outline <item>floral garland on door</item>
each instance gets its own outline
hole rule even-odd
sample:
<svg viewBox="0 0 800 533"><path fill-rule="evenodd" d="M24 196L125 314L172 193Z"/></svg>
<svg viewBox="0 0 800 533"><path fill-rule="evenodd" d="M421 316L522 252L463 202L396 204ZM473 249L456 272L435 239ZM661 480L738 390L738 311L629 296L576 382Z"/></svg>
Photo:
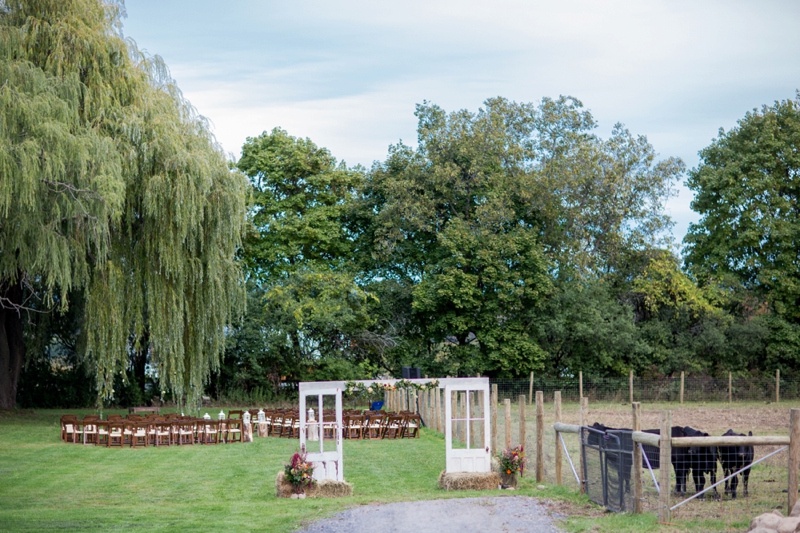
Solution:
<svg viewBox="0 0 800 533"><path fill-rule="evenodd" d="M404 378L393 383L387 383L374 382L370 384L362 383L354 381L346 381L343 393L349 397L382 397L383 391L406 390L426 391L439 388L439 379L433 379L424 383L418 383Z"/></svg>

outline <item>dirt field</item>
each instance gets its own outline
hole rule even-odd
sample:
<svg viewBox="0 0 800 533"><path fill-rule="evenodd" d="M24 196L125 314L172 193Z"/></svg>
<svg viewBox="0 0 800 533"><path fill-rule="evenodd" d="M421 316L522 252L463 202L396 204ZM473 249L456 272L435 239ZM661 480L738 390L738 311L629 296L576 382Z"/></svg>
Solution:
<svg viewBox="0 0 800 533"><path fill-rule="evenodd" d="M780 404L729 404L725 403L695 404L642 404L643 428L658 428L660 410L671 410L673 425L688 426L716 435L721 435L730 428L742 434L752 430L754 435L788 435L789 408L798 406L787 401ZM778 508L786 512L787 460L786 452L781 452L752 469L749 486L749 497L743 497L740 491L738 500L732 500L720 489L721 500L694 500L673 511L673 521L677 524L698 520L713 520L719 522L723 529L739 530L755 515ZM598 422L611 427L632 427L632 417L630 404L594 403L590 402L587 416L583 422L588 425ZM552 399L546 399L545 408L544 467L546 483L555 484L554 452L555 436L552 426L554 419ZM530 461L530 476L534 473L536 427L535 420L535 406L526 405L526 447ZM642 475L645 482L645 511L655 513L658 496L649 471L645 470ZM577 435L563 435L576 471L579 467L579 444ZM562 404L562 421L574 425L579 422L578 403ZM566 457L562 467L564 484L577 490L578 485ZM511 420L512 444L519 443L519 418L517 405L513 405ZM502 407L498 419L498 445L504 447L505 423ZM767 446L755 448L755 459L762 457L779 448ZM687 496L694 494L694 484L690 475L687 484ZM681 500L674 495L671 500L672 506ZM722 479L721 467L717 473L717 480ZM574 510L581 513L593 512L587 509Z"/></svg>

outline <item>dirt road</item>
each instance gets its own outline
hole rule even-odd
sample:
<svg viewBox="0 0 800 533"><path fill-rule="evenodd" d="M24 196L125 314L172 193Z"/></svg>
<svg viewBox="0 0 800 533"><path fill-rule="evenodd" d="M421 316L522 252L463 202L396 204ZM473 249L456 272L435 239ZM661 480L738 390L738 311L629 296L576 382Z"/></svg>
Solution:
<svg viewBox="0 0 800 533"><path fill-rule="evenodd" d="M364 506L351 509L325 520L319 521L299 533L350 533L372 531L385 533L481 533L493 531L507 533L561 533L555 526L544 505L529 497L493 497L407 502Z"/></svg>

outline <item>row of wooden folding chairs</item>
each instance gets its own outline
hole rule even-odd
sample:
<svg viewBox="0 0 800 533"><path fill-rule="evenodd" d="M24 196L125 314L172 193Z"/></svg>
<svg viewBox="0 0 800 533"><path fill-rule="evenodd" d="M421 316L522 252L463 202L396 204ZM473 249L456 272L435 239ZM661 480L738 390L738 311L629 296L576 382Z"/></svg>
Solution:
<svg viewBox="0 0 800 533"><path fill-rule="evenodd" d="M118 415L110 415L108 420L100 420L98 415L87 415L82 421L73 415L61 416L61 437L64 442L91 444L109 447L121 447L127 445L135 447L203 444L213 444L242 441L242 420L230 418L219 420L208 420L200 418L177 416L167 417L136 417L124 419Z"/></svg>
<svg viewBox="0 0 800 533"><path fill-rule="evenodd" d="M381 439L414 438L419 437L419 432L422 422L419 414L409 412L391 413L380 411L372 412L368 411L360 415L343 416L343 437L350 439Z"/></svg>

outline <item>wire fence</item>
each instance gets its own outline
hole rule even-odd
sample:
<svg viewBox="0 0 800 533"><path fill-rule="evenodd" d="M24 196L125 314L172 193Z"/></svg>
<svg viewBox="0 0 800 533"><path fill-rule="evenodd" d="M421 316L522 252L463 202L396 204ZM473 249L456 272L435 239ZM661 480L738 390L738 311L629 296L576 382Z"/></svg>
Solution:
<svg viewBox="0 0 800 533"><path fill-rule="evenodd" d="M769 402L800 399L800 379L788 378L771 377L725 378L701 377L684 377L683 382L683 400L687 402L742 402L748 401ZM545 402L552 399L554 391L561 391L563 400L578 402L581 384L579 378L551 378L534 376L533 382L529 379L515 380L491 380L491 385L498 385L498 395L501 400L507 398L516 401L519 395L526 395L529 401L531 391L544 391ZM679 402L681 398L681 377L675 377L652 379L633 377L633 400L649 402ZM583 395L595 401L628 402L631 390L629 377L612 378L584 376L582 381Z"/></svg>

